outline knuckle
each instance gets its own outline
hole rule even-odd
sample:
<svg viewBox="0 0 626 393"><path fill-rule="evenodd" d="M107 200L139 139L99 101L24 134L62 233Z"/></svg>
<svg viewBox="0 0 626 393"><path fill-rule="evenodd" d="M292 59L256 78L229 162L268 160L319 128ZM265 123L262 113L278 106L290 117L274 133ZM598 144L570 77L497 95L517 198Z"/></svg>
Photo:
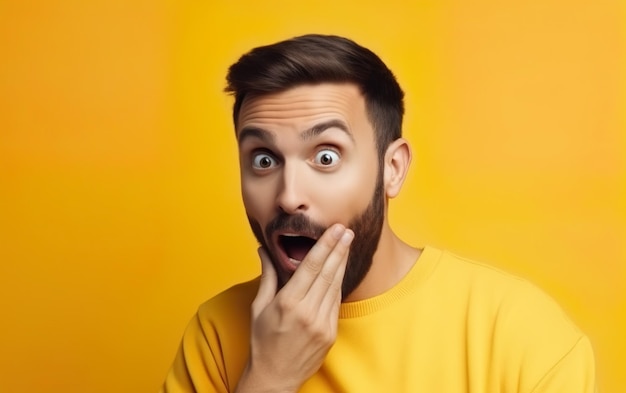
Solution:
<svg viewBox="0 0 626 393"><path fill-rule="evenodd" d="M297 305L297 302L293 299L289 297L285 296L277 296L275 299L276 305L278 309L284 312L288 312L295 309Z"/></svg>
<svg viewBox="0 0 626 393"><path fill-rule="evenodd" d="M334 341L334 336L332 330L328 326L327 321L314 312L304 312L298 314L297 321L302 331L306 332L310 340L322 346L331 345Z"/></svg>
<svg viewBox="0 0 626 393"><path fill-rule="evenodd" d="M335 279L335 272L323 271L321 271L319 275L319 279L325 284L326 284L330 287L334 283Z"/></svg>
<svg viewBox="0 0 626 393"><path fill-rule="evenodd" d="M308 271L312 273L317 274L321 269L325 260L322 259L314 256L309 258L304 262L303 263L303 267Z"/></svg>
<svg viewBox="0 0 626 393"><path fill-rule="evenodd" d="M311 336L312 340L322 346L329 346L334 342L334 338L331 332L327 328L323 327L319 327L311 331Z"/></svg>
<svg viewBox="0 0 626 393"><path fill-rule="evenodd" d="M310 332L314 331L316 316L313 312L299 312L296 317L297 322L300 327Z"/></svg>

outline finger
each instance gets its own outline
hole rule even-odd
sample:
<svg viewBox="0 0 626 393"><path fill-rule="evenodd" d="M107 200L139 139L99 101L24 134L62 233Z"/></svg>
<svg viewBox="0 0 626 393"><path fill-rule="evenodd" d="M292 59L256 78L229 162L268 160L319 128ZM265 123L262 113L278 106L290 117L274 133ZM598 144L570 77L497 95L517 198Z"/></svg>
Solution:
<svg viewBox="0 0 626 393"><path fill-rule="evenodd" d="M260 246L257 251L261 260L262 272L258 291L255 299L253 305L259 312L266 308L268 304L272 301L275 296L277 288L277 275L270 258L266 251Z"/></svg>
<svg viewBox="0 0 626 393"><path fill-rule="evenodd" d="M345 227L340 224L335 224L326 230L311 249L309 251L288 282L282 290L283 293L296 299L302 299L308 292L312 284L317 278L328 257L345 231Z"/></svg>
<svg viewBox="0 0 626 393"><path fill-rule="evenodd" d="M349 251L342 262L342 263L337 271L333 282L327 291L327 294L323 298L319 307L319 311L320 315L329 315L328 319L331 323L338 319L339 311L342 298L342 287L347 267L347 263L349 255Z"/></svg>
<svg viewBox="0 0 626 393"><path fill-rule="evenodd" d="M339 288L335 291L331 291L336 294L333 296L329 296L324 299L319 311L321 316L322 316L326 319L332 336L335 337L336 335L342 298L341 285L339 283ZM342 282L344 274L339 272L344 272L346 269L339 269L338 273L341 277L340 282Z"/></svg>
<svg viewBox="0 0 626 393"><path fill-rule="evenodd" d="M330 309L330 305L334 303L337 296L341 297L341 289L344 275L346 269L350 245L354 237L354 233L347 229L329 256L318 277L313 283L307 296L311 301L313 306L317 306L321 311L326 312ZM320 309L325 306L324 310Z"/></svg>

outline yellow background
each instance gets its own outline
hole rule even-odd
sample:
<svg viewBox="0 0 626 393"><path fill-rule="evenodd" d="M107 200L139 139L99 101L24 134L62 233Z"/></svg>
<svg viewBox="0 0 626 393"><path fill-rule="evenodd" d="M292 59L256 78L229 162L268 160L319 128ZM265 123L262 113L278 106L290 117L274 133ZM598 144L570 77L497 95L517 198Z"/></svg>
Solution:
<svg viewBox="0 0 626 393"><path fill-rule="evenodd" d="M231 99L222 93L226 68L249 48L307 32L344 34L373 49L391 66L407 94L405 133L415 149L414 166L402 194L391 206L391 221L402 237L415 244L429 243L487 262L529 279L550 293L590 337L596 350L600 386L604 392L625 392L626 317L625 136L625 15L622 1L392 1L192 1L0 1L0 389L4 392L156 392L171 362L186 323L202 301L230 285L259 273L254 244L240 201L236 149L230 118Z"/></svg>

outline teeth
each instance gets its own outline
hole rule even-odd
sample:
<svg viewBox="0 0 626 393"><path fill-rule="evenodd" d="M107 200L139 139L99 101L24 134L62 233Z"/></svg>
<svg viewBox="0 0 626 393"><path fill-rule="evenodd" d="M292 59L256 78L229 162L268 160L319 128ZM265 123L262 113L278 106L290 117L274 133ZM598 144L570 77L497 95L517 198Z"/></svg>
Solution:
<svg viewBox="0 0 626 393"><path fill-rule="evenodd" d="M316 238L309 236L305 234L293 233L283 233L279 235L281 236L288 237L308 237L313 239L316 240Z"/></svg>
<svg viewBox="0 0 626 393"><path fill-rule="evenodd" d="M291 258L289 258L289 261L293 263L294 265L298 266L301 262L301 261Z"/></svg>

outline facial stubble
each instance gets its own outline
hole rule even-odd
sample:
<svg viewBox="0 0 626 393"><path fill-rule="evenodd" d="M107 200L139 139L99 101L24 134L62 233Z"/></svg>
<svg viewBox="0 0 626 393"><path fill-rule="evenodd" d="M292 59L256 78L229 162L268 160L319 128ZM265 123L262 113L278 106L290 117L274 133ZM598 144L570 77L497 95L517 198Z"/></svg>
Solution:
<svg viewBox="0 0 626 393"><path fill-rule="evenodd" d="M377 249L381 234L384 218L384 189L381 177L379 172L373 196L367 208L359 215L351 220L347 226L354 232L355 236L351 244L347 265L342 285L342 299L344 299L357 288L368 272L372 264L374 255ZM263 231L257 221L248 216L251 228L258 242L268 253L278 276L278 289L285 285L290 277L278 264L274 247L270 247L265 239L272 239L272 234L278 230L287 229L301 233L313 234L316 239L320 237L327 227L314 222L303 214L290 215L281 213L268 223Z"/></svg>

